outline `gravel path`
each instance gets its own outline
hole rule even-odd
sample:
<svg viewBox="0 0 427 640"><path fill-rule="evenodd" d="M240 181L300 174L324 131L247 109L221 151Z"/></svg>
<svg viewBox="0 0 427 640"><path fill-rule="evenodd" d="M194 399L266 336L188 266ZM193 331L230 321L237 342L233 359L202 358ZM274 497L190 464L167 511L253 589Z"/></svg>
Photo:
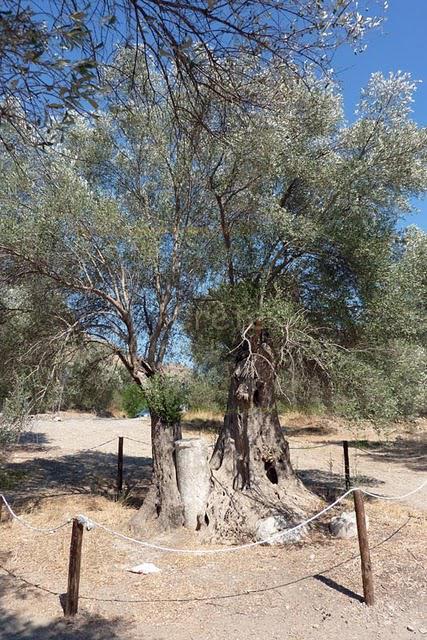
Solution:
<svg viewBox="0 0 427 640"><path fill-rule="evenodd" d="M125 476L130 483L136 480L139 472L147 480L151 455L151 440L149 419L123 419L97 418L91 415L75 415L64 413L59 422L49 417L35 419L31 431L23 439L23 447L14 453L13 462L16 469L37 459L31 483L46 492L52 486L70 483L75 486L79 481L89 488L97 476L100 482L114 481L116 471L117 437L124 436ZM350 466L354 483L386 495L396 495L406 493L417 487L427 475L427 441L425 431L408 437L385 444L373 439L370 443L372 448L356 448L350 444ZM293 428L287 428L287 434L291 449L291 461L303 480L327 500L333 499L345 490L342 442L333 434L318 435L311 433L303 437L303 429L298 429L298 436L293 436ZM421 492L409 497L406 501L412 507L423 510L427 509L427 492ZM184 431L184 437L193 437L199 433ZM203 435L212 443L214 434ZM349 434L344 434L350 441L355 439ZM52 460L58 460L58 465L52 465Z"/></svg>

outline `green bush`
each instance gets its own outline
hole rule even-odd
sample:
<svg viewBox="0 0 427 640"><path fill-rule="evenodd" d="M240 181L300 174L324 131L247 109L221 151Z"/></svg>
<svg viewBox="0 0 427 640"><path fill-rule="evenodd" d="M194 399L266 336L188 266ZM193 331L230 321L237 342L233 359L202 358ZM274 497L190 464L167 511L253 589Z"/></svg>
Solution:
<svg viewBox="0 0 427 640"><path fill-rule="evenodd" d="M135 417L143 410L148 408L148 404L142 389L134 383L126 385L122 390L121 397L121 406L127 416L131 418Z"/></svg>
<svg viewBox="0 0 427 640"><path fill-rule="evenodd" d="M189 409L201 411L209 411L223 413L226 407L227 389L227 379L226 374L221 378L211 375L196 374L190 380L188 386L188 405Z"/></svg>
<svg viewBox="0 0 427 640"><path fill-rule="evenodd" d="M144 390L144 395L147 401L150 412L158 416L167 424L175 424L180 422L183 410L188 398L188 385L174 376L157 374L149 380L147 385Z"/></svg>

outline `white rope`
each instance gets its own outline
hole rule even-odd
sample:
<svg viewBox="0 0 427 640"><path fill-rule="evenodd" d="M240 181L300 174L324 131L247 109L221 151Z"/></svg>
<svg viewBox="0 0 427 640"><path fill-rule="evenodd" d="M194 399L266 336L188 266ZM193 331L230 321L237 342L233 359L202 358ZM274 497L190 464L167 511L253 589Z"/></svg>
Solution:
<svg viewBox="0 0 427 640"><path fill-rule="evenodd" d="M135 442L140 443L146 445L150 445L151 443L144 441L139 440L128 436L122 436L126 439Z"/></svg>
<svg viewBox="0 0 427 640"><path fill-rule="evenodd" d="M427 478L421 485L412 490L405 494L397 496L388 496L381 494L377 494L367 491L369 490L361 489L364 494L368 496L386 500L401 500L406 498L416 493L421 490L425 487L427 483Z"/></svg>
<svg viewBox="0 0 427 640"><path fill-rule="evenodd" d="M276 533L262 540L244 544L239 546L225 547L218 549L190 549L174 548L158 545L133 538L117 532L101 524L94 522L95 527L102 529L111 535L143 546L161 551L181 554L210 555L222 553L238 551L250 548L271 542L279 537L285 537L291 533L305 526L319 517L334 507L355 489L350 489L336 500L335 502L329 505L322 510L305 521L293 527Z"/></svg>
<svg viewBox="0 0 427 640"><path fill-rule="evenodd" d="M392 448L387 450L379 450L373 451L357 445L352 445L352 448L356 449L360 454L372 456L377 456L383 459L383 460L387 460L386 456L396 454L399 452L394 452ZM407 460L416 460L420 458L425 458L425 454L420 453L418 454L410 455L406 455L405 458ZM390 444L391 448L393 443Z"/></svg>
<svg viewBox="0 0 427 640"><path fill-rule="evenodd" d="M181 554L208 555L238 551L254 547L271 542L281 537L283 538L296 531L304 527L332 509L351 493L358 490L368 496L380 499L391 500L402 500L416 493L424 488L427 483L427 478L422 484L405 494L397 496L387 496L370 492L360 487L355 487L351 488L339 497L332 503L303 522L290 528L276 533L264 539L257 541L237 546L227 547L223 547L219 549L188 549L168 547L136 539L117 532L83 515L78 516L78 521L85 525L87 529L98 528L103 530L113 536L142 546L160 551ZM52 533L69 524L70 520L52 529L38 528L28 524L14 513L3 494L0 494L2 499L12 516L25 526L33 530L43 532Z"/></svg>
<svg viewBox="0 0 427 640"><path fill-rule="evenodd" d="M16 519L19 523L28 528L34 531L46 533L53 533L59 530L64 527L69 525L72 519L69 519L65 522L55 527L51 528L41 528L31 525L15 513L11 507L3 494L0 494L0 497L3 501L12 518Z"/></svg>
<svg viewBox="0 0 427 640"><path fill-rule="evenodd" d="M398 496L386 496L369 492L362 488L358 487L351 488L329 505L322 510L296 526L290 528L276 533L269 537L259 541L244 544L239 546L225 547L218 549L191 549L173 548L155 544L133 538L117 532L103 525L93 521L90 522L96 527L102 529L111 535L142 546L160 551L182 554L209 555L238 551L250 548L270 542L282 536L282 538L314 521L333 508L354 491L359 490L363 493L372 497L383 499L396 500L401 500L423 489L427 483L427 478L421 485L406 494Z"/></svg>

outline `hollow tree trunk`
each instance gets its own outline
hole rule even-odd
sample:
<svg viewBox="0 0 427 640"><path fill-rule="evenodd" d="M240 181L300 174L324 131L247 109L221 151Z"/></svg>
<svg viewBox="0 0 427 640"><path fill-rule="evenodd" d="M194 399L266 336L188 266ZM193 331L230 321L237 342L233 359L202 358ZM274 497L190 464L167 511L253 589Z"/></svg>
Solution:
<svg viewBox="0 0 427 640"><path fill-rule="evenodd" d="M212 485L204 519L199 526L205 530L207 539L240 540L253 537L257 520L263 517L278 514L286 516L290 523L298 523L317 501L311 493L305 489L294 473L290 460L288 444L284 437L279 421L275 397L275 360L267 333L258 328L239 348L231 378L226 416L211 459Z"/></svg>
<svg viewBox="0 0 427 640"><path fill-rule="evenodd" d="M151 483L146 497L141 508L131 521L130 526L134 533L144 534L158 530L162 531L182 526L184 521L182 502L177 483L175 460L175 441L181 438L181 424L170 425L161 420L160 416L152 415L151 420L152 453L153 457L153 474Z"/></svg>

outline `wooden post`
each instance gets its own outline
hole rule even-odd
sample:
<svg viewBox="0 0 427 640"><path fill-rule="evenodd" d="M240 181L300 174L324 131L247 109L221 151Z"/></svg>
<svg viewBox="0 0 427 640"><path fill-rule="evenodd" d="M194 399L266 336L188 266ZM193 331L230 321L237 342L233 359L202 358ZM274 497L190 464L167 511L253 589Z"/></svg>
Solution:
<svg viewBox="0 0 427 640"><path fill-rule="evenodd" d="M354 502L356 515L359 545L361 560L362 581L363 585L364 598L366 605L371 606L374 604L374 590L372 570L370 556L366 523L363 495L360 490L354 490Z"/></svg>
<svg viewBox="0 0 427 640"><path fill-rule="evenodd" d="M71 538L69 562L68 582L68 586L65 605L65 616L74 616L78 610L78 604L80 577L82 543L84 526L74 517L73 522Z"/></svg>
<svg viewBox="0 0 427 640"><path fill-rule="evenodd" d="M343 444L344 457L345 477L345 484L346 490L349 490L351 485L350 474L349 452L348 451L348 441L344 439Z"/></svg>
<svg viewBox="0 0 427 640"><path fill-rule="evenodd" d="M117 475L117 492L119 496L122 492L123 482L123 442L124 438L119 436L118 441L118 452Z"/></svg>

